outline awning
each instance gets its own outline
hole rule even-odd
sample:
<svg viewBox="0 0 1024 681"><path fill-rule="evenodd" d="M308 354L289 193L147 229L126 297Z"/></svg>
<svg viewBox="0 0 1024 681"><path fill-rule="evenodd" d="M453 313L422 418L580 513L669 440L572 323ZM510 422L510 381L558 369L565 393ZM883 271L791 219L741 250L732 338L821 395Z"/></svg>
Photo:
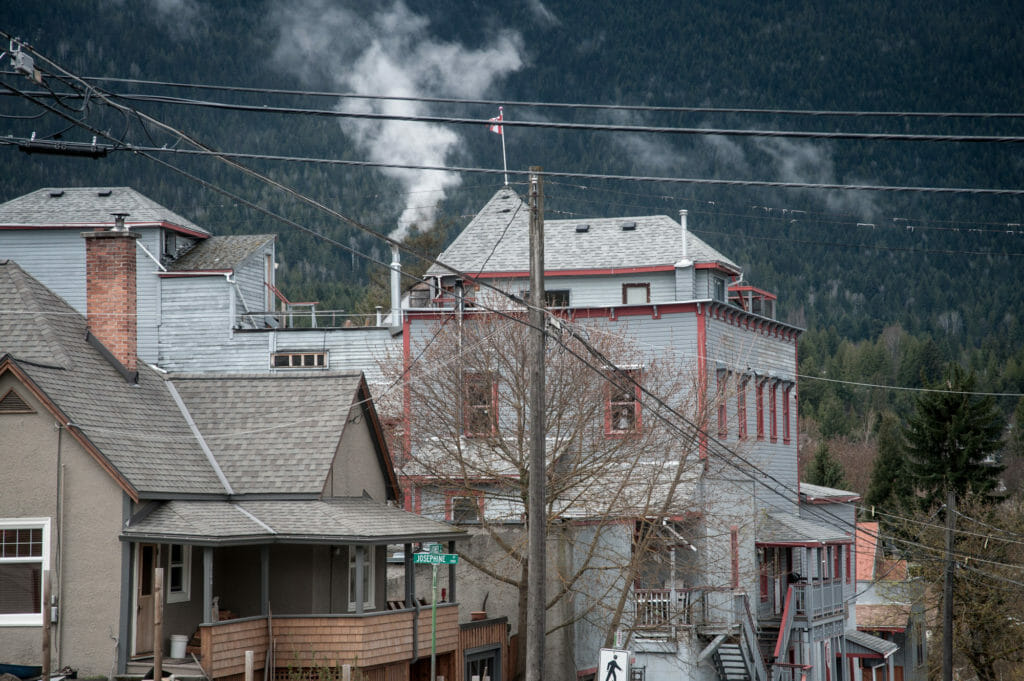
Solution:
<svg viewBox="0 0 1024 681"><path fill-rule="evenodd" d="M900 648L897 644L861 631L853 629L846 629L845 634L848 654L862 656L879 656L886 660Z"/></svg>
<svg viewBox="0 0 1024 681"><path fill-rule="evenodd" d="M773 512L762 515L758 520L755 533L755 541L759 544L812 546L827 543L852 543L852 537L829 525L811 521L792 513Z"/></svg>
<svg viewBox="0 0 1024 681"><path fill-rule="evenodd" d="M451 525L398 509L365 497L348 497L325 500L192 501L175 500L159 503L131 520L120 536L121 541L148 541L210 546L237 545L254 545L272 543L359 544L380 544L454 540L465 538L466 532Z"/></svg>

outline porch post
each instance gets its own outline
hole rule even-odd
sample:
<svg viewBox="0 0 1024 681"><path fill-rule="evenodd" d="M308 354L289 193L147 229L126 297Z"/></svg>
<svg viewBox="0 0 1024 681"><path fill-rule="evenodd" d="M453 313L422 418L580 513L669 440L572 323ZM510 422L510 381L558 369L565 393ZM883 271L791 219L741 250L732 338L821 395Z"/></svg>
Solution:
<svg viewBox="0 0 1024 681"><path fill-rule="evenodd" d="M133 557L135 553L135 543L121 542L121 568L120 572L121 590L121 599L119 611L117 658L116 664L118 673L124 673L133 644L130 640L132 613L132 593L134 582L132 578L133 570ZM126 494L122 494L122 517L124 522L122 526L126 526L132 511L132 501Z"/></svg>
<svg viewBox="0 0 1024 681"><path fill-rule="evenodd" d="M403 547L404 575L405 579L405 598L404 607L409 608L414 607L415 593L415 579L412 559L412 543L405 543Z"/></svg>
<svg viewBox="0 0 1024 681"><path fill-rule="evenodd" d="M212 547L204 547L203 552L203 624L214 623L213 614L213 551Z"/></svg>
<svg viewBox="0 0 1024 681"><path fill-rule="evenodd" d="M355 545L355 552L355 610L358 615L364 612L364 604L365 596L363 587L364 571L364 559L365 549L363 545Z"/></svg>
<svg viewBox="0 0 1024 681"><path fill-rule="evenodd" d="M456 590L456 566L453 562L448 565L448 577L449 599L450 603L457 603ZM455 540L450 540L448 543L448 554L455 554Z"/></svg>
<svg viewBox="0 0 1024 681"><path fill-rule="evenodd" d="M260 549L260 574L261 584L260 589L261 615L265 616L269 613L270 588L269 545L263 545Z"/></svg>

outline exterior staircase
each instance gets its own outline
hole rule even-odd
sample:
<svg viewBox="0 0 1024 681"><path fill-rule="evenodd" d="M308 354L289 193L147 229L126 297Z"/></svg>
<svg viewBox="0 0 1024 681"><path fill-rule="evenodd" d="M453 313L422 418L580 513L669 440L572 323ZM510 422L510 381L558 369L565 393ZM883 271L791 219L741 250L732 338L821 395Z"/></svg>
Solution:
<svg viewBox="0 0 1024 681"><path fill-rule="evenodd" d="M722 681L753 681L740 643L727 643L723 642L715 651L713 656L714 664L719 676Z"/></svg>

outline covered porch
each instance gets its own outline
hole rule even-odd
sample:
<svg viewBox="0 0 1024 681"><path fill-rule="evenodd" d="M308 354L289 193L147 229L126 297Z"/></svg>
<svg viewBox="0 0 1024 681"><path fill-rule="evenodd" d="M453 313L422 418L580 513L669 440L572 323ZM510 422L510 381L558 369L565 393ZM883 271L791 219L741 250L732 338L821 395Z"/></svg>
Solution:
<svg viewBox="0 0 1024 681"><path fill-rule="evenodd" d="M183 663L197 662L208 679L240 677L245 671L246 650L253 653L253 668L264 678L318 677L318 670L349 665L370 678L409 679L416 658L431 655L431 598L415 594L413 551L425 543L446 543L448 552L455 552L462 530L364 498L334 498L325 500L237 501L175 501L160 503L136 513L121 537L132 557L122 585L125 595L121 626L120 669L127 672L130 660L151 660L156 647L166 656L172 637L188 636L189 644ZM454 657L458 642L455 565L449 568L447 599L437 607L437 652ZM404 588L401 593L387 593L386 560L389 544L403 548ZM163 568L163 590L157 589L156 568ZM157 641L152 623L159 618L162 634Z"/></svg>

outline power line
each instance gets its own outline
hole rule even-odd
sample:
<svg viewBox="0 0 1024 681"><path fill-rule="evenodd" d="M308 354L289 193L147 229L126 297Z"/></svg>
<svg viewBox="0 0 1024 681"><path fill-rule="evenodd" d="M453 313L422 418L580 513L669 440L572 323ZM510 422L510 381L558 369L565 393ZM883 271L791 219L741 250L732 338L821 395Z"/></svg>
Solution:
<svg viewBox="0 0 1024 681"><path fill-rule="evenodd" d="M735 180L604 174L551 171L545 169L544 176L601 180L730 186L897 192L904 193L924 193L1014 196L1024 196L1024 189L969 188L840 184L747 180ZM474 173L494 175L504 174L505 170L474 167L390 163L281 155L221 151L210 149L172 149L161 147L147 147L122 143L113 150L152 154L173 154L216 157L223 159L239 159L296 162L357 167L439 171L459 173ZM508 175L527 176L529 172L509 169ZM5 139L0 144L14 144L17 140ZM233 163L238 168L243 167Z"/></svg>
<svg viewBox="0 0 1024 681"><path fill-rule="evenodd" d="M821 117L887 117L1013 119L1024 118L1024 113L1010 112L942 112L857 110L807 110L776 108L708 107L596 104L509 100L421 97L364 94L345 92L284 89L175 82L102 76L83 76L82 80L214 90L263 94L275 94L385 101L408 101L428 103L446 103L476 105L541 108L682 113L708 113L786 115Z"/></svg>

